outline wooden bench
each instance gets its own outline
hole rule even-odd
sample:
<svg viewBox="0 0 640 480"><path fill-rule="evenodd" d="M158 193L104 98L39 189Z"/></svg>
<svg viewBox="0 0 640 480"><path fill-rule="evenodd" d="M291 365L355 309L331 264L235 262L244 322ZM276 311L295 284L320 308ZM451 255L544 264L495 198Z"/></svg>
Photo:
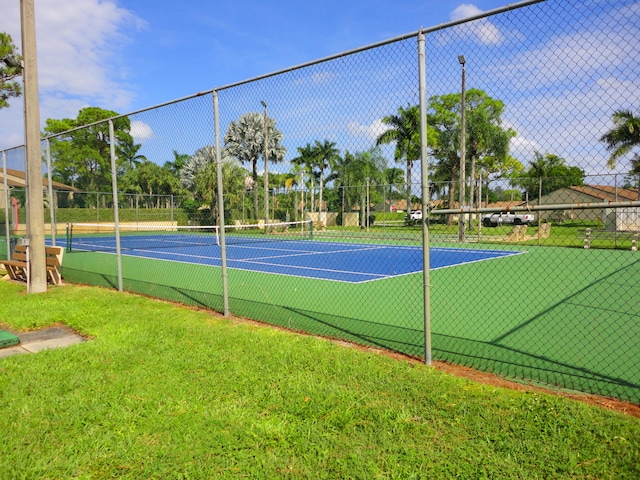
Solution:
<svg viewBox="0 0 640 480"><path fill-rule="evenodd" d="M631 251L637 251L638 240L639 232L625 231L618 231L596 230L589 228L588 227L580 237L583 238L584 244L584 248L587 249L591 248L592 241L597 241L597 240L613 242L615 245L619 241L631 241Z"/></svg>
<svg viewBox="0 0 640 480"><path fill-rule="evenodd" d="M15 249L12 260L0 260L0 264L4 265L10 278L19 281L27 282L28 278L27 246L22 245L18 245ZM61 283L61 273L60 271L62 263L64 249L61 247L55 247L45 246L46 258L46 264L47 278L50 283L57 285Z"/></svg>

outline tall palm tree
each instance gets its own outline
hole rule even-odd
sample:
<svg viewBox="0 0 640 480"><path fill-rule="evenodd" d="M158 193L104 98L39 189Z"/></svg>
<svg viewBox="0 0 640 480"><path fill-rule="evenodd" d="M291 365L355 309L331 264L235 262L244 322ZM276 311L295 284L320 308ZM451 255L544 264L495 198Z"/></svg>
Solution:
<svg viewBox="0 0 640 480"><path fill-rule="evenodd" d="M336 143L325 140L322 142L316 141L313 148L315 151L315 166L319 171L319 211L323 211L323 194L325 171L328 170L331 172L335 166L336 162L340 157L339 151L336 147Z"/></svg>
<svg viewBox="0 0 640 480"><path fill-rule="evenodd" d="M142 163L147 161L146 156L139 154L139 150L142 148L142 144L136 144L132 141L126 141L118 145L118 157L122 166L125 170L132 170L139 166Z"/></svg>
<svg viewBox="0 0 640 480"><path fill-rule="evenodd" d="M618 110L613 113L612 118L615 126L599 139L606 144L606 148L612 153L606 165L611 169L615 168L618 159L628 153L634 148L640 146L640 117L634 116L630 110Z"/></svg>
<svg viewBox="0 0 640 480"><path fill-rule="evenodd" d="M286 152L285 148L281 143L283 136L282 132L276 128L276 121L270 117L266 118L267 145L265 158L265 117L260 112L250 112L243 115L236 121L231 122L224 137L225 149L226 153L236 158L243 163L249 163L252 168L252 177L256 186L258 178L257 165L258 158L263 157L263 161L277 162L282 161ZM258 219L258 189L253 187L254 205L254 217Z"/></svg>
<svg viewBox="0 0 640 480"><path fill-rule="evenodd" d="M419 159L421 151L420 147L421 143L420 138L420 112L418 104L405 108L399 107L397 115L390 115L382 118L382 122L390 128L379 136L376 141L376 145L395 143L395 149L394 158L396 162L406 161L407 208L407 210L411 210L411 183L413 162Z"/></svg>

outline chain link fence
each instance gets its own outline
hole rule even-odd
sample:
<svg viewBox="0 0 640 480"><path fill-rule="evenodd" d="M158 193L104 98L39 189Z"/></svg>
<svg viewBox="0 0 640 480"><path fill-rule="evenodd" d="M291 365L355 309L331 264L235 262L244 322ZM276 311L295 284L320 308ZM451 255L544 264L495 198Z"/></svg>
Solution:
<svg viewBox="0 0 640 480"><path fill-rule="evenodd" d="M640 173L637 156L621 155L613 169L604 136L614 128L613 113L638 108L638 46L640 12L632 1L599 2L549 0L512 6L472 20L448 24L124 116L115 117L65 132L50 132L45 142L53 185L46 215L53 241L66 247L62 271L65 281L107 286L238 315L297 330L466 366L532 382L640 402L640 325L638 233L640 229ZM5 254L10 256L11 236L23 235L25 194L11 170L21 170L19 149L3 152L13 166L2 169L5 179L14 179L4 190ZM420 49L424 48L426 77L420 82ZM426 140L426 161L421 160Z"/></svg>

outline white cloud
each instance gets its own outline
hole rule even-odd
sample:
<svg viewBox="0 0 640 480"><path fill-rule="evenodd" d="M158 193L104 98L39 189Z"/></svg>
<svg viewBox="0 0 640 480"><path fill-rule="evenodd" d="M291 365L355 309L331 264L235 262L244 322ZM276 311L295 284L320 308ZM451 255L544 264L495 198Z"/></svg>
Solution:
<svg viewBox="0 0 640 480"><path fill-rule="evenodd" d="M326 71L322 71L311 73L313 74L303 76L295 80L293 84L297 86L316 85L323 85L328 84L333 81L337 77L334 73L324 70Z"/></svg>
<svg viewBox="0 0 640 480"><path fill-rule="evenodd" d="M458 33L465 37L472 38L484 45L500 45L504 40L504 36L496 26L487 18L482 18L468 23L461 26ZM449 18L453 21L462 20L479 15L484 12L472 4L462 4L452 11Z"/></svg>
<svg viewBox="0 0 640 480"><path fill-rule="evenodd" d="M348 131L352 136L357 137L363 137L369 140L374 140L388 129L388 126L383 123L381 119L377 119L372 123L368 125L362 125L356 122L348 122Z"/></svg>
<svg viewBox="0 0 640 480"><path fill-rule="evenodd" d="M145 140L151 139L154 136L152 128L147 124L139 120L135 120L131 122L130 133L133 137L136 143L141 143Z"/></svg>
<svg viewBox="0 0 640 480"><path fill-rule="evenodd" d="M123 81L127 74L117 54L127 39L125 31L143 28L145 24L132 13L111 0L39 0L36 4L36 40L38 55L38 76L41 104L41 120L52 118L75 117L80 107L91 105L122 111L130 108L135 94ZM0 0L0 31L9 32L20 51L20 23L19 2ZM12 107L2 111L1 117L11 117L9 130L2 129L0 133L0 148L9 147L18 134L22 138L22 101L13 101Z"/></svg>

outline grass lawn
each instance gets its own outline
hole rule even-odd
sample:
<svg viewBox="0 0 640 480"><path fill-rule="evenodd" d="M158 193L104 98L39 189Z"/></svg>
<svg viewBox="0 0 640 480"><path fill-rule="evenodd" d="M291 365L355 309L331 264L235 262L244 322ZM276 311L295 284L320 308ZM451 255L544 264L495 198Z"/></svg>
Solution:
<svg viewBox="0 0 640 480"><path fill-rule="evenodd" d="M420 364L339 346L325 340L218 318L211 314L140 297L92 287L65 286L37 295L26 295L22 286L0 281L0 322L15 329L34 329L61 321L90 337L92 341L62 349L0 359L0 478L399 478L639 478L640 419L552 395L503 389L471 382Z"/></svg>

